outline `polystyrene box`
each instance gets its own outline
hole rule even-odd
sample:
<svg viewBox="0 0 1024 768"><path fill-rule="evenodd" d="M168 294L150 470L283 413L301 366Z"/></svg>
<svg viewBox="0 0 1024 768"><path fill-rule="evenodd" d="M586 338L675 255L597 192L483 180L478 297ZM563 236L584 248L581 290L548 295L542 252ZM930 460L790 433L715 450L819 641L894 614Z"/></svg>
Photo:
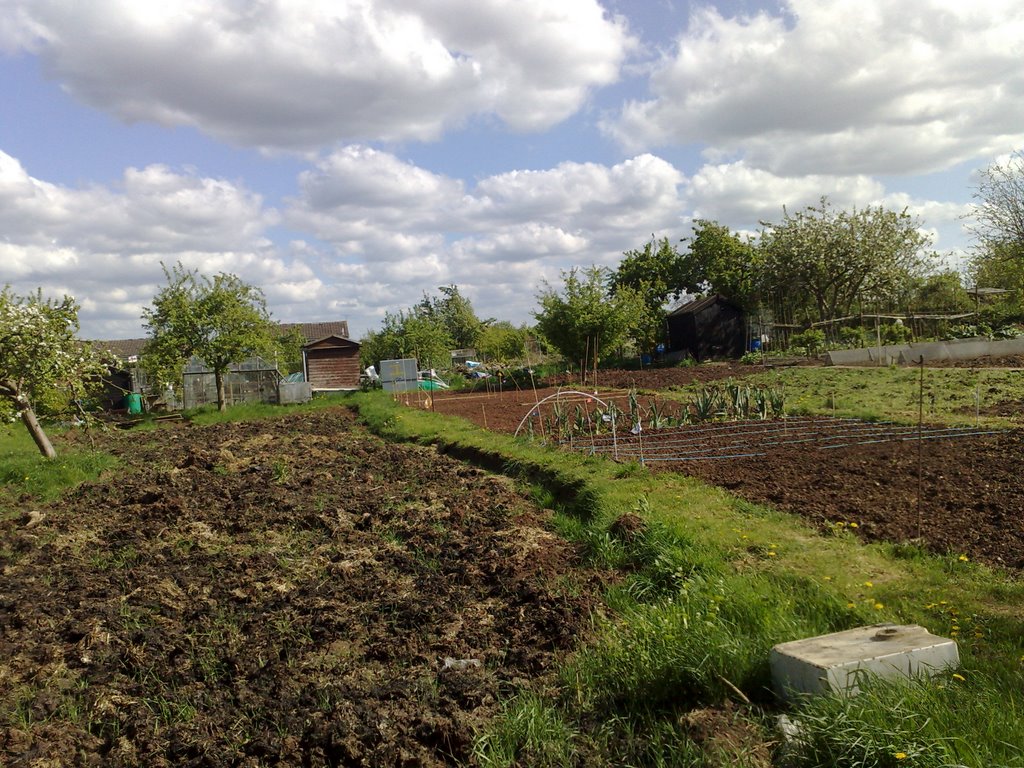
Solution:
<svg viewBox="0 0 1024 768"><path fill-rule="evenodd" d="M770 663L774 686L782 698L791 698L795 694L836 692L854 694L859 691L858 682L866 674L888 679L906 679L933 674L959 666L959 653L955 641L933 635L918 625L879 624L816 637L778 644L770 651Z"/></svg>

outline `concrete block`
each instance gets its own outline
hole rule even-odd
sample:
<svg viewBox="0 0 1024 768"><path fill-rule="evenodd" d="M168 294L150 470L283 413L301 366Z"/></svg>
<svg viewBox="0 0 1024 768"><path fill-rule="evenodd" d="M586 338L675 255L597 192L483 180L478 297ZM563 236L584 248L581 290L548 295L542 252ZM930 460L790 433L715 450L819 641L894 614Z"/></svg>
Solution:
<svg viewBox="0 0 1024 768"><path fill-rule="evenodd" d="M775 690L784 698L789 699L801 694L842 693L853 695L859 692L858 684L865 674L888 679L909 679L924 675L932 675L959 665L959 653L955 641L933 635L918 625L879 624L816 637L778 644L770 651L770 663Z"/></svg>

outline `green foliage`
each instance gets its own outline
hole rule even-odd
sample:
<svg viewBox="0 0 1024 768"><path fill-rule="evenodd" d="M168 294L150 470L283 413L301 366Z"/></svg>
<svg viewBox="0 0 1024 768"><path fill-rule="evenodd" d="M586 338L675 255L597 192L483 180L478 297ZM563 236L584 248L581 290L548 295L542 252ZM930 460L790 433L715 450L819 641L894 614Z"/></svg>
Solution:
<svg viewBox="0 0 1024 768"><path fill-rule="evenodd" d="M364 367L371 365L379 366L381 360L416 358L421 368L445 368L450 362L450 352L455 342L437 317L416 306L407 311L386 314L379 331L370 331L363 340L360 352L361 362Z"/></svg>
<svg viewBox="0 0 1024 768"><path fill-rule="evenodd" d="M982 317L987 323L1000 325L1008 321L1024 321L1024 250L1018 249L1011 244L991 244L983 247L975 252L968 266L969 277L976 287L1006 289L1008 293L981 297L975 302L972 296L972 304L978 307Z"/></svg>
<svg viewBox="0 0 1024 768"><path fill-rule="evenodd" d="M107 371L107 367L91 346L75 339L78 328L78 306L72 297L66 296L60 301L44 299L41 291L27 296L17 296L6 285L0 295L0 417L21 418L33 436L41 453L52 458L54 454L52 446L36 421L35 408L45 402L60 405L70 404L84 399L89 390Z"/></svg>
<svg viewBox="0 0 1024 768"><path fill-rule="evenodd" d="M795 307L801 307L805 317L813 317L821 321L850 314L859 297L881 302L890 300L902 290L910 280L923 274L926 265L936 257L923 251L930 241L920 231L918 221L904 211L899 213L881 207L835 211L823 197L820 204L792 214L784 210L784 220L778 224L766 223L759 247L763 256L768 291Z"/></svg>
<svg viewBox="0 0 1024 768"><path fill-rule="evenodd" d="M900 344L908 342L912 339L913 335L912 329L908 326L901 323L884 324L880 328L880 333L884 344Z"/></svg>
<svg viewBox="0 0 1024 768"><path fill-rule="evenodd" d="M477 318L468 299L461 295L456 285L440 287L440 296L426 296L415 306L403 311L386 314L380 329L369 332L363 340L360 354L362 366L379 365L381 360L410 358L416 358L420 367L446 369L451 364L450 351L454 348L474 348L484 330L484 323Z"/></svg>
<svg viewBox="0 0 1024 768"><path fill-rule="evenodd" d="M735 304L749 311L756 307L761 291L764 277L761 253L749 239L744 239L717 222L700 219L693 224L693 236L688 239L688 252L684 257L685 288L692 293L718 293Z"/></svg>
<svg viewBox="0 0 1024 768"><path fill-rule="evenodd" d="M293 327L286 333L276 337L276 351L279 370L285 375L302 370L302 347L308 342L298 329Z"/></svg>
<svg viewBox="0 0 1024 768"><path fill-rule="evenodd" d="M441 327L450 338L450 344L457 348L471 348L475 347L484 325L476 315L469 300L461 295L457 286L453 285L439 287L440 297L431 297L425 294L421 302L417 305L415 314L419 317L432 320ZM441 361L434 361L435 366Z"/></svg>
<svg viewBox="0 0 1024 768"><path fill-rule="evenodd" d="M0 426L0 487L13 498L26 494L39 501L52 501L67 489L87 480L94 479L103 471L116 465L117 461L112 455L96 451L73 451L51 460L44 460L25 431L12 425Z"/></svg>
<svg viewBox="0 0 1024 768"><path fill-rule="evenodd" d="M960 273L954 270L945 270L912 281L911 287L912 293L906 303L914 312L954 313L965 311L973 307L973 301L964 287Z"/></svg>
<svg viewBox="0 0 1024 768"><path fill-rule="evenodd" d="M609 276L606 270L593 266L585 269L574 268L562 274L564 289L561 294L547 284L538 296L540 311L535 313L538 332L570 362L585 361L584 367L589 367L597 356L608 357L636 326L638 317L647 322L648 314L642 297L632 287L622 286L611 296L605 286Z"/></svg>
<svg viewBox="0 0 1024 768"><path fill-rule="evenodd" d="M967 671L963 674L945 673L936 680L917 680L910 683L888 683L867 680L856 697L818 697L803 702L795 716L801 727L800 743L787 764L797 768L803 766L887 766L910 765L937 768L958 765L983 766L1024 766L1024 713L1017 709L1015 693L1007 680Z"/></svg>
<svg viewBox="0 0 1024 768"><path fill-rule="evenodd" d="M640 350L651 350L664 336L665 306L670 297L677 298L684 292L687 283L684 259L666 237L658 241L649 241L642 249L626 251L623 259L609 280L609 288L612 295L629 288L639 297L643 310L634 319L631 335Z"/></svg>
<svg viewBox="0 0 1024 768"><path fill-rule="evenodd" d="M184 366L193 355L213 369L218 383L218 406L222 411L226 406L223 379L230 365L255 355L268 355L274 350L275 340L262 291L245 283L235 275L220 273L211 279L178 264L169 271L164 269L167 284L153 298L152 306L144 310L143 319L150 336L142 357L144 367L153 381L180 383Z"/></svg>
<svg viewBox="0 0 1024 768"><path fill-rule="evenodd" d="M824 348L825 340L825 335L823 330L815 328L811 328L794 334L789 339L791 346L804 350L805 354L810 357L815 355L819 351Z"/></svg>
<svg viewBox="0 0 1024 768"><path fill-rule="evenodd" d="M528 331L524 328L517 328L507 321L493 322L482 329L475 346L478 354L484 359L501 363L506 363L524 359L528 335Z"/></svg>

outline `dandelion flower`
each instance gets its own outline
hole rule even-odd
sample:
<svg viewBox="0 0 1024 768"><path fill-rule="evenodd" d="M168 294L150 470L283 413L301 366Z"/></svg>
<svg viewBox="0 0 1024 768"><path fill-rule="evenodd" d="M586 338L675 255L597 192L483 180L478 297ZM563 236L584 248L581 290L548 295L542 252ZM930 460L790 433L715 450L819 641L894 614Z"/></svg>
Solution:
<svg viewBox="0 0 1024 768"><path fill-rule="evenodd" d="M873 582L871 581L865 581L863 584L864 587L869 588L873 587Z"/></svg>
<svg viewBox="0 0 1024 768"><path fill-rule="evenodd" d="M894 754L894 758L898 760L902 760L907 758L907 754L903 752L897 752Z"/></svg>
<svg viewBox="0 0 1024 768"><path fill-rule="evenodd" d="M952 676L953 679L963 682L967 679L963 676L957 673L953 673Z"/></svg>
<svg viewBox="0 0 1024 768"><path fill-rule="evenodd" d="M768 551L767 554L767 556L771 557L775 557L776 556L776 552L774 551Z"/></svg>
<svg viewBox="0 0 1024 768"><path fill-rule="evenodd" d="M876 602L874 605L875 610L881 610L884 608L884 604L880 603L881 602Z"/></svg>
<svg viewBox="0 0 1024 768"><path fill-rule="evenodd" d="M957 559L962 562L966 562L970 559L965 554L961 554Z"/></svg>
<svg viewBox="0 0 1024 768"><path fill-rule="evenodd" d="M859 527L858 523L854 522L850 522L849 525L850 528L857 528Z"/></svg>

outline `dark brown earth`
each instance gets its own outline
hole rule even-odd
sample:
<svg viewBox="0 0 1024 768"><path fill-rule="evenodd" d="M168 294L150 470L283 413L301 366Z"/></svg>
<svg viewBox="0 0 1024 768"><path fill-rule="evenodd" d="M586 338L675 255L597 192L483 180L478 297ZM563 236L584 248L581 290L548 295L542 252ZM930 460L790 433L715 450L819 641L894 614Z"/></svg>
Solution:
<svg viewBox="0 0 1024 768"><path fill-rule="evenodd" d="M0 701L11 704L0 716L0 766L68 766L444 765L468 760L473 739L516 685L543 686L558 658L586 635L592 597L599 587L592 573L579 569L574 551L547 530L547 518L507 482L422 448L393 445L368 436L343 409L250 424L121 433L113 437L124 464L110 477L81 487L59 503L0 520Z"/></svg>
<svg viewBox="0 0 1024 768"><path fill-rule="evenodd" d="M659 470L685 473L723 487L742 498L799 514L824 530L833 530L836 523L857 523L852 530L864 540L901 542L916 541L935 553L961 555L1002 568L1024 570L1024 472L1020 460L1024 452L1024 430L1010 430L999 434L922 441L920 472L922 493L918 509L918 458L916 442L900 442L860 445L822 451L812 443L775 448L758 457L650 464ZM447 395L434 399L431 405L437 412L458 415L497 431L514 432L533 403L559 390L550 388L536 391L483 395ZM604 400L613 399L624 410L627 395L621 391L608 393L602 388L599 395ZM651 449L656 433L646 431L643 439ZM643 395L640 402L648 409L650 397ZM583 398L577 401L588 409L594 406Z"/></svg>

